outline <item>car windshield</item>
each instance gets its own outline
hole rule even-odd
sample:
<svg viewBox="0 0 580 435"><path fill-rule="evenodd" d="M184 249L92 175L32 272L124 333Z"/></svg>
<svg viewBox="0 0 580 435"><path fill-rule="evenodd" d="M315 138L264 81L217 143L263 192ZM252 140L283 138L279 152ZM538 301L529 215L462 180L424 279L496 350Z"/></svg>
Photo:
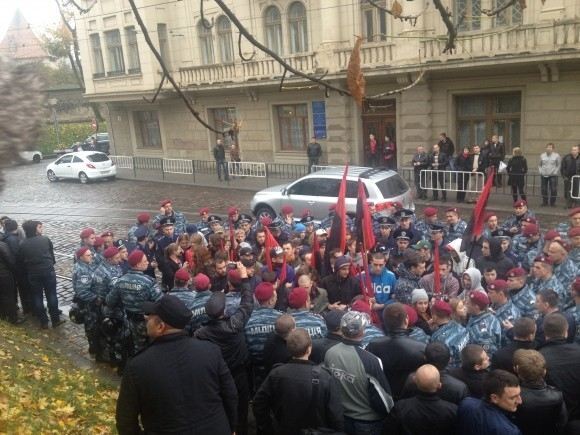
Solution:
<svg viewBox="0 0 580 435"><path fill-rule="evenodd" d="M398 173L377 182L376 184L384 198L389 198L398 196L402 195L408 191L408 186Z"/></svg>
<svg viewBox="0 0 580 435"><path fill-rule="evenodd" d="M100 153L96 153L94 154L90 154L86 156L87 160L88 160L91 162L105 162L109 160L109 159L106 154Z"/></svg>

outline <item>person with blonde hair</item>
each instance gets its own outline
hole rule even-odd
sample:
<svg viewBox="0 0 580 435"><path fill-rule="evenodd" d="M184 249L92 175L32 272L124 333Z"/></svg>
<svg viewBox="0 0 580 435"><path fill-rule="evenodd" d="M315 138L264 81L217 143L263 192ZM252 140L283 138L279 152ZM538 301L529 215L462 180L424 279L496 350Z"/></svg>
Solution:
<svg viewBox="0 0 580 435"><path fill-rule="evenodd" d="M515 147L512 151L512 156L507 165L508 183L511 187L512 195L514 202L518 200L518 194L521 199L526 200L525 186L526 176L528 169L526 158L524 157L520 147Z"/></svg>

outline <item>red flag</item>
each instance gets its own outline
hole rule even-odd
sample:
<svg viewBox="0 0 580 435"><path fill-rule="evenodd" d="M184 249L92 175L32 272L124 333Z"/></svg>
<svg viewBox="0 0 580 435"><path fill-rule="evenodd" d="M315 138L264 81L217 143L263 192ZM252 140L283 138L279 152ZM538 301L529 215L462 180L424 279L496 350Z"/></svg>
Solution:
<svg viewBox="0 0 580 435"><path fill-rule="evenodd" d="M434 250L434 259L433 263L434 269L434 279L433 290L435 295L439 295L441 292L441 276L439 266L440 259L439 258L439 247L435 245Z"/></svg>
<svg viewBox="0 0 580 435"><path fill-rule="evenodd" d="M346 207L345 203L346 191L346 179L348 171L348 166L346 164L339 190L338 198L329 234L327 239L324 262L326 270L330 271L330 254L334 249L338 249L344 254L346 246Z"/></svg>
<svg viewBox="0 0 580 435"><path fill-rule="evenodd" d="M492 187L493 181L495 174L495 168L492 166L487 174L488 178L474 208L471 220L471 236L472 238L481 236L483 232L485 211L488 202Z"/></svg>
<svg viewBox="0 0 580 435"><path fill-rule="evenodd" d="M281 285L282 284L286 281L287 273L287 268L286 257L284 254L283 261L280 272L278 277L278 281Z"/></svg>
<svg viewBox="0 0 580 435"><path fill-rule="evenodd" d="M230 243L229 256L229 260L232 261L236 260L235 255L235 240L234 223L232 218L230 216L229 221L229 233Z"/></svg>
<svg viewBox="0 0 580 435"><path fill-rule="evenodd" d="M276 240L266 225L263 226L266 234L266 238L264 246L265 252L264 252L269 272L273 270L272 262L270 252L272 248L279 246L278 242Z"/></svg>
<svg viewBox="0 0 580 435"><path fill-rule="evenodd" d="M355 224L357 231L357 240L363 244L363 250L369 250L373 248L375 244L375 239L370 211L367 201L367 197L363 182L360 178L358 181L358 191Z"/></svg>

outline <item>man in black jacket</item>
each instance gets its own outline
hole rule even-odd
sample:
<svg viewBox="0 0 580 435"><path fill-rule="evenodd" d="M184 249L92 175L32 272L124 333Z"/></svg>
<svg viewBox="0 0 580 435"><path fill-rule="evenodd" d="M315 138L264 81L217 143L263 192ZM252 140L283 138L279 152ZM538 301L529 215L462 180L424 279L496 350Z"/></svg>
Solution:
<svg viewBox="0 0 580 435"><path fill-rule="evenodd" d="M241 286L242 290L240 304L236 311L229 317L225 318L225 294L221 292L216 292L211 295L205 306L206 313L210 319L207 323L195 332L195 337L202 340L206 340L218 345L234 379L238 392L238 424L235 431L239 435L245 435L247 431L247 418L249 398L249 390L248 369L249 357L244 332L245 326L250 317L253 310L253 298L246 267L238 261L237 266L242 282Z"/></svg>
<svg viewBox="0 0 580 435"><path fill-rule="evenodd" d="M211 343L189 338L183 330L191 318L191 312L180 299L167 294L157 302L144 304L143 310L147 315L147 332L153 343L132 359L126 366L118 398L116 414L117 429L120 435L144 433L139 423L140 420L145 433L209 433L217 435L229 435L236 430L237 394L235 384L218 347Z"/></svg>
<svg viewBox="0 0 580 435"><path fill-rule="evenodd" d="M469 390L470 396L480 399L484 397L483 383L487 376L490 363L489 357L481 345L473 344L467 344L461 352L461 357L462 363L461 367L450 370L451 375L466 384Z"/></svg>
<svg viewBox="0 0 580 435"><path fill-rule="evenodd" d="M544 358L539 352L529 349L520 349L514 353L514 367L520 380L522 403L516 411L516 423L525 435L537 435L561 433L567 421L567 412L561 391L551 386L546 385L544 378L546 374L546 362Z"/></svg>
<svg viewBox="0 0 580 435"><path fill-rule="evenodd" d="M513 340L493 354L491 362L491 370L500 369L514 373L513 354L520 349L535 349L535 343L534 341L536 332L536 325L533 319L528 317L522 317L515 320L511 332L513 335Z"/></svg>
<svg viewBox="0 0 580 435"><path fill-rule="evenodd" d="M16 271L16 264L15 259L8 246L6 243L0 240L0 319L7 320L12 323L16 323L18 319L17 314L17 304L16 287L14 275Z"/></svg>
<svg viewBox="0 0 580 435"><path fill-rule="evenodd" d="M429 169L436 171L444 171L448 170L449 158L447 155L440 151L439 145L435 144L432 148L432 152L429 156ZM442 201L445 202L447 197L447 193L445 189L451 186L445 186L445 176L443 172L433 172L431 179L433 194L433 200L437 200L439 190L442 190Z"/></svg>
<svg viewBox="0 0 580 435"><path fill-rule="evenodd" d="M308 168L308 173L310 173L313 165L319 165L319 160L322 154L321 145L317 141L314 135L311 140L307 146Z"/></svg>
<svg viewBox="0 0 580 435"><path fill-rule="evenodd" d="M418 391L416 396L408 399L404 399L397 402L390 417L394 423L395 433L403 435L427 434L440 435L453 433L455 428L457 416L457 405L443 400L439 397L438 392L441 387L439 370L433 365L425 364L418 369L415 375L415 381Z"/></svg>
<svg viewBox="0 0 580 435"><path fill-rule="evenodd" d="M341 402L339 385L326 368L317 366L308 359L312 349L312 341L307 331L301 327L291 331L286 340L291 359L288 363L276 366L267 377L254 397L253 408L257 423L258 434L270 435L274 433L282 435L291 435L299 433L301 429L324 427L338 431L343 429L343 410ZM272 423L271 412L275 418L276 424Z"/></svg>
<svg viewBox="0 0 580 435"><path fill-rule="evenodd" d="M495 179L493 185L502 187L502 178L501 174L498 174L499 167L499 163L505 159L505 145L499 141L498 135L493 135L491 142L489 145L488 153L489 165L495 167Z"/></svg>
<svg viewBox="0 0 580 435"><path fill-rule="evenodd" d="M437 393L440 398L446 401L458 405L463 399L469 395L469 391L466 384L450 375L447 367L450 360L450 350L443 342L432 342L427 345L425 349L425 362L434 366L439 370L440 380L441 386ZM416 396L419 392L415 379L416 372L409 375L401 393L401 398L408 398Z"/></svg>
<svg viewBox="0 0 580 435"><path fill-rule="evenodd" d="M570 153L563 157L560 170L562 176L564 180L564 192L566 200L566 208L573 208L577 200L573 199L570 194L573 186L573 194L577 197L580 191L579 187L580 181L576 178L572 187L572 177L576 175L580 175L580 160L579 151L580 145L572 146Z"/></svg>
<svg viewBox="0 0 580 435"><path fill-rule="evenodd" d="M409 321L408 316L403 304L395 303L386 306L383 312L384 325L387 336L373 341L368 345L367 350L380 358L382 362L383 370L391 388L395 399L399 398L406 380L409 374L414 371L425 362L425 357L424 352L426 345L423 343L409 338L407 329Z"/></svg>
<svg viewBox="0 0 580 435"><path fill-rule="evenodd" d="M336 309L343 310L351 303L353 298L361 293L360 280L350 275L351 260L346 256L340 256L335 261L334 267L335 271L322 279L320 287L326 289L328 293L329 309Z"/></svg>
<svg viewBox="0 0 580 435"><path fill-rule="evenodd" d="M546 379L547 383L559 389L563 392L570 420L580 420L580 346L576 343L567 343L566 339L568 334L568 324L565 317L557 313L546 315L543 326L544 327L545 343L539 350L546 360L547 374Z"/></svg>
<svg viewBox="0 0 580 435"><path fill-rule="evenodd" d="M229 181L228 165L226 160L225 149L223 144L222 139L217 139L215 147L213 149L213 155L216 162L216 168L219 180L222 181L222 170L223 172L223 176L226 181Z"/></svg>

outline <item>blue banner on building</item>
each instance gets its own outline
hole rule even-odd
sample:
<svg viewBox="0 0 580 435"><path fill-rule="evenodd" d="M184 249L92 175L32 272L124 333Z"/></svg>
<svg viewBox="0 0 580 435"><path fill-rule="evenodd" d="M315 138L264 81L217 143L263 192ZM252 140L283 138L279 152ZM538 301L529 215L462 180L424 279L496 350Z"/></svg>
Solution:
<svg viewBox="0 0 580 435"><path fill-rule="evenodd" d="M313 101L312 104L313 124L314 136L318 139L327 139L326 114L326 109L324 101Z"/></svg>

